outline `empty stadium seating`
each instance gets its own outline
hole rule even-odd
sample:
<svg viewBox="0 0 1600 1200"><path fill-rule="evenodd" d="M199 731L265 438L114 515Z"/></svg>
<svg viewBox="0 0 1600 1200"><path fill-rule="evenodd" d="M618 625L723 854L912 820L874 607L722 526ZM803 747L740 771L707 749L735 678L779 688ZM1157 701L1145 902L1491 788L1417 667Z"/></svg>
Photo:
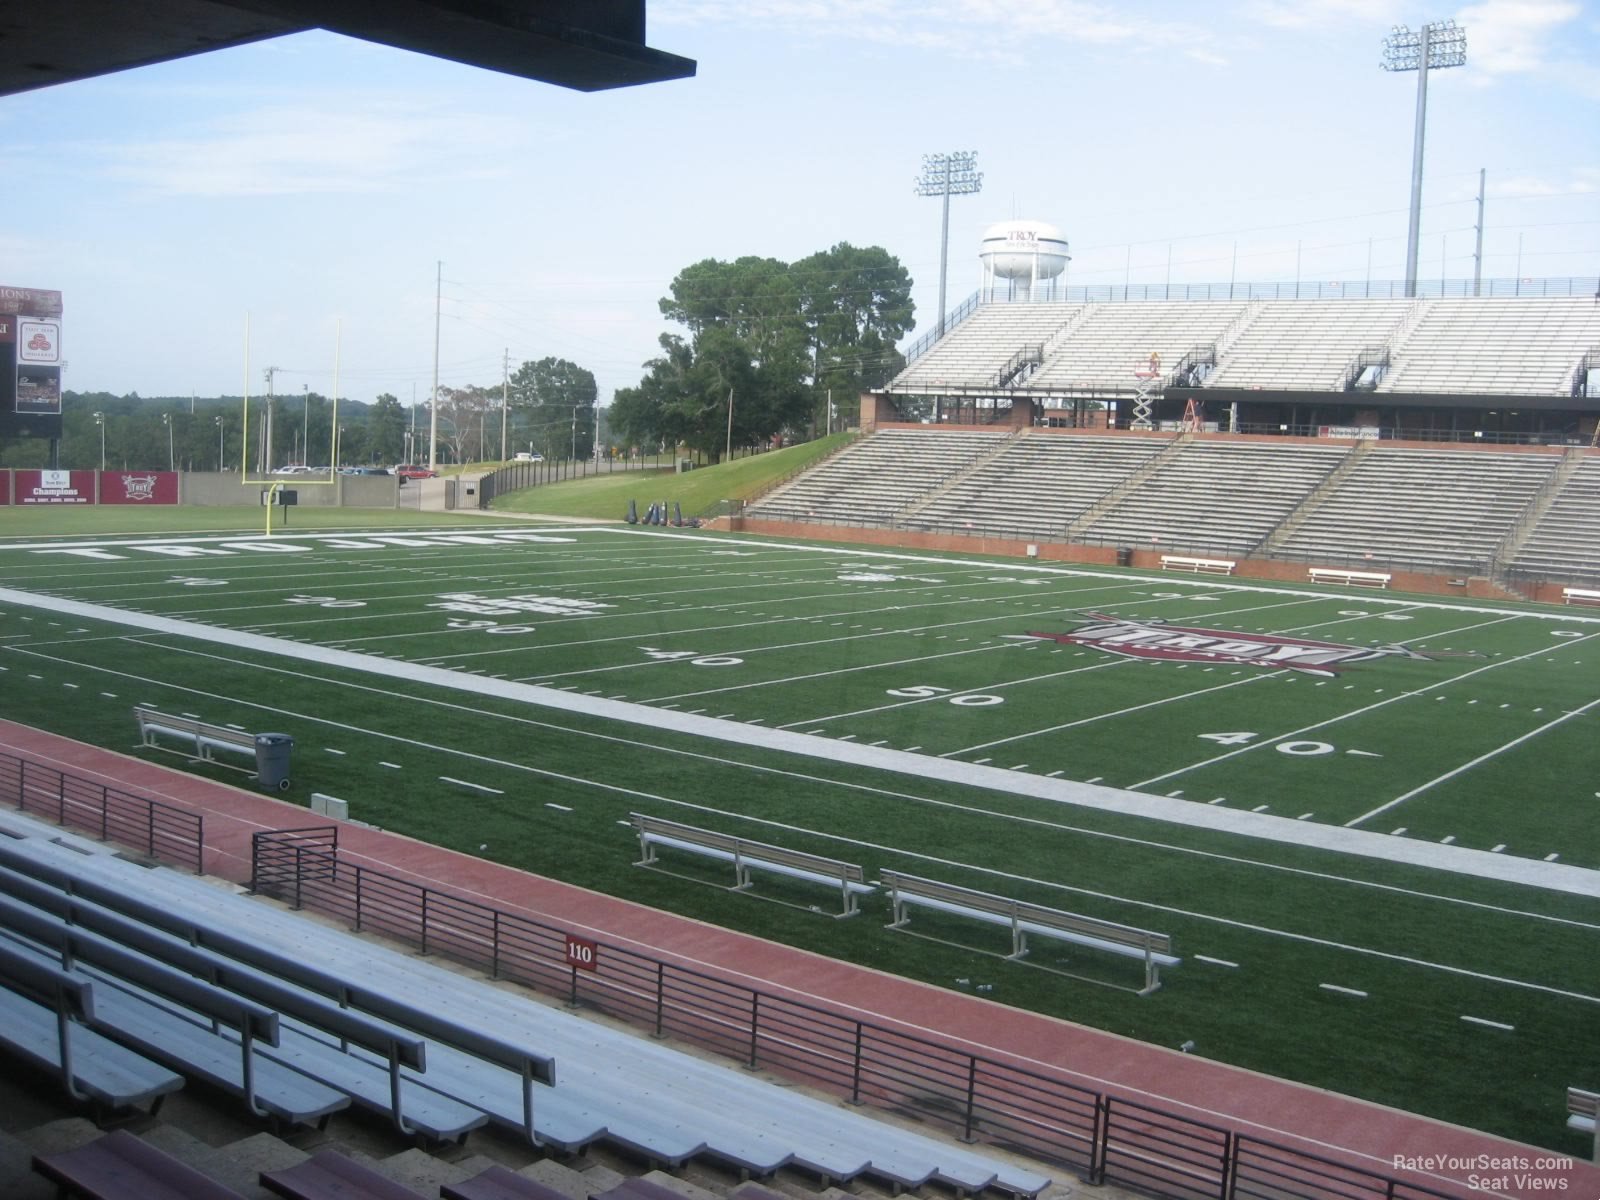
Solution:
<svg viewBox="0 0 1600 1200"><path fill-rule="evenodd" d="M595 1144L620 1148L644 1160L674 1166L700 1157L758 1175L789 1166L841 1183L861 1177L883 1181L896 1189L934 1182L966 1193L992 1187L1030 1197L1049 1185L1048 1177L854 1112L636 1035L545 1005L174 871L146 869L105 854L82 855L47 836L5 837L6 860L16 874L48 882L59 879L83 892L75 903L170 912L223 944L249 944L253 953L341 972L353 987L384 997L384 1003L445 1015L482 1035L538 1043L560 1064L552 1087L540 1087L533 1117L536 1143L574 1153ZM504 1133L522 1129L522 1082L512 1073L430 1038L424 1068L402 1068L405 1092L440 1097L480 1109ZM85 971L126 997L121 1006L150 1006L113 966L87 965ZM332 1038L324 1052L383 1068L382 1057ZM300 1019L283 1013L277 1023L304 1043L315 1036ZM278 1047L264 1047L257 1068L266 1072ZM101 1032L117 1036L119 1013L112 1013ZM11 932L12 942L41 946L28 936ZM195 1039L218 1037L196 1024ZM364 1011L358 994L348 1012ZM6 817L13 830L22 819Z"/></svg>
<svg viewBox="0 0 1600 1200"><path fill-rule="evenodd" d="M1570 394L1575 372L1584 353L1600 348L1600 306L1590 299L1504 298L1437 299L1427 302L1414 329L1395 347L1391 367L1376 389L1378 393L1451 393L1546 396Z"/></svg>
<svg viewBox="0 0 1600 1200"><path fill-rule="evenodd" d="M1001 448L1013 432L1003 429L977 431L889 429L863 440L751 504L750 515L778 519L859 524L885 524L904 508Z"/></svg>
<svg viewBox="0 0 1600 1200"><path fill-rule="evenodd" d="M1363 351L1385 347L1410 309L1420 302L1413 300L1309 300L1253 304L1250 320L1239 332L1204 383L1206 387L1251 388L1293 390L1339 390L1345 385L1347 373Z"/></svg>
<svg viewBox="0 0 1600 1200"><path fill-rule="evenodd" d="M1270 543L1271 553L1305 559L1322 557L1341 562L1359 560L1401 570L1485 572L1541 488L1550 481L1560 461L1557 455L1431 450L1379 446L1372 449L1285 536Z"/></svg>
<svg viewBox="0 0 1600 1200"><path fill-rule="evenodd" d="M1204 346L1208 351L1247 310L1244 301L1148 301L1095 305L1068 333L1051 347L1041 368L1027 380L1028 392L1133 390L1136 369L1148 365L1152 353L1158 355L1161 371L1169 376L1188 353Z"/></svg>
<svg viewBox="0 0 1600 1200"><path fill-rule="evenodd" d="M1082 306L1056 303L984 305L922 355L911 362L891 384L888 390L898 392L938 391L946 389L978 389L995 386L996 375L1023 346L1043 344L1076 316Z"/></svg>
<svg viewBox="0 0 1600 1200"><path fill-rule="evenodd" d="M1252 551L1327 478L1350 452L1346 447L1253 442L1201 441L1186 445L1114 505L1075 533L1088 540L1173 548L1192 548L1238 555Z"/></svg>
<svg viewBox="0 0 1600 1200"><path fill-rule="evenodd" d="M1589 457L1581 460L1555 493L1549 506L1516 551L1510 565L1513 571L1530 577L1555 579L1572 583L1600 584L1600 458Z"/></svg>

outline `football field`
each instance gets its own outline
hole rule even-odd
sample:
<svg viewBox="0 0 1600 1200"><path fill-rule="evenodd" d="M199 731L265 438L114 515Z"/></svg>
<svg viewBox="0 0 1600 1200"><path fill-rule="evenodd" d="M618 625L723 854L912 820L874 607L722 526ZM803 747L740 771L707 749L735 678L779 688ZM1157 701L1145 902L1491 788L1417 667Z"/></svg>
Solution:
<svg viewBox="0 0 1600 1200"><path fill-rule="evenodd" d="M0 544L0 687L6 717L133 753L135 704L296 738L291 801L319 792L348 800L352 817L554 877L1102 1028L1579 1154L1583 1140L1563 1130L1566 1086L1596 1087L1600 1047L1600 611L1549 608L770 541L686 530L486 525L471 530L34 540ZM1014 963L1004 929L919 912L908 931L887 930L888 902L871 896L856 919L828 920L835 899L814 884L762 875L750 895L727 894L727 864L663 851L669 871L637 870L633 811L681 822L912 874L1170 934L1184 963L1143 999L1132 963L1040 938ZM248 787L247 773L193 765Z"/></svg>

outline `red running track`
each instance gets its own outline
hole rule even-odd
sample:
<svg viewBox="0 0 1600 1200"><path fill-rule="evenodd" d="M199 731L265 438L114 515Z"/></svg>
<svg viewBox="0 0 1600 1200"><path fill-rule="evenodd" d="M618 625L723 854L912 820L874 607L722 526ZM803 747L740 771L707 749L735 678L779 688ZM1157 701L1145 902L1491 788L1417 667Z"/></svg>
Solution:
<svg viewBox="0 0 1600 1200"><path fill-rule="evenodd" d="M1473 1175L1503 1180L1484 1195L1600 1200L1600 1166L1572 1159L1550 1166L1551 1152L1328 1091L1324 1091L797 950L386 832L348 824L340 829L340 850L353 860L618 945L625 945L742 983L935 1039L996 1059L1051 1066L1078 1084L1433 1187L1444 1181L1467 1187ZM306 825L308 813L297 805L1 720L0 749L26 759L187 809L204 816L206 873L243 884L249 882L251 834ZM1396 1162L1423 1158L1445 1162L1444 1170L1397 1169ZM1487 1159L1529 1164L1522 1170L1482 1167Z"/></svg>

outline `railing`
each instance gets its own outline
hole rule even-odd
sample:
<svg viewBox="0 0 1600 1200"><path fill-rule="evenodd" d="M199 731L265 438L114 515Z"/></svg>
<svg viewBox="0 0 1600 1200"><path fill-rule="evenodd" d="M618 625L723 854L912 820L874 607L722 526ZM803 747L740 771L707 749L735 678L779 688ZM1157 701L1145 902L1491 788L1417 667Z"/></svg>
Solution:
<svg viewBox="0 0 1600 1200"><path fill-rule="evenodd" d="M975 292L956 308L946 315L942 329L936 320L933 327L910 344L903 353L904 366L908 366L915 359L932 347L936 342L969 317L981 306L982 300L980 293Z"/></svg>
<svg viewBox="0 0 1600 1200"><path fill-rule="evenodd" d="M1069 304L1163 300L1215 300L1366 299L1403 299L1407 297L1405 280L1284 280L1260 282L1220 282L1177 284L1103 284L1062 287L1051 293L983 296L976 292L946 320L945 333L958 318L965 319L977 303L1016 304L1042 303ZM1528 297L1591 298L1597 294L1597 277L1581 277L1485 279L1475 294L1473 279L1416 280L1416 298ZM923 353L935 338L932 330L912 344L918 353ZM907 361L914 357L908 350Z"/></svg>
<svg viewBox="0 0 1600 1200"><path fill-rule="evenodd" d="M957 1136L1079 1171L1089 1182L1119 1184L1177 1200L1458 1200L1453 1193L1421 1187L1074 1084L1056 1073L983 1057L961 1048L729 981L613 943L599 942L581 970L568 959L567 930L337 858L337 826L255 834L252 849L253 890L336 916L354 929L389 937L634 1025L658 1037L674 1037L747 1066L805 1082L854 1103L915 1115Z"/></svg>
<svg viewBox="0 0 1600 1200"><path fill-rule="evenodd" d="M0 795L21 812L45 816L59 825L85 830L103 840L130 847L158 860L201 872L203 863L203 818L189 811L8 754L0 753Z"/></svg>

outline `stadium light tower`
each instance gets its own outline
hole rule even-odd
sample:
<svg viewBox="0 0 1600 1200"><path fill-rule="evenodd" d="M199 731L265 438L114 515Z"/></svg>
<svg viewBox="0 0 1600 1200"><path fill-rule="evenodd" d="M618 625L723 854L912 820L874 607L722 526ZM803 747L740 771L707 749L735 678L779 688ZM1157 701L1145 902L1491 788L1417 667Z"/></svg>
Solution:
<svg viewBox="0 0 1600 1200"><path fill-rule="evenodd" d="M1427 82L1428 70L1463 65L1466 60L1466 31L1453 21L1428 23L1415 32L1404 26L1395 26L1384 42L1384 57L1380 67L1391 72L1416 71L1418 76L1405 284L1405 296L1416 296Z"/></svg>
<svg viewBox="0 0 1600 1200"><path fill-rule="evenodd" d="M975 170L976 152L955 152L953 153L924 155L922 173L915 181L916 194L922 196L939 196L943 197L938 312L938 336L943 336L945 323L949 209L951 195L975 194L982 189L982 173Z"/></svg>

